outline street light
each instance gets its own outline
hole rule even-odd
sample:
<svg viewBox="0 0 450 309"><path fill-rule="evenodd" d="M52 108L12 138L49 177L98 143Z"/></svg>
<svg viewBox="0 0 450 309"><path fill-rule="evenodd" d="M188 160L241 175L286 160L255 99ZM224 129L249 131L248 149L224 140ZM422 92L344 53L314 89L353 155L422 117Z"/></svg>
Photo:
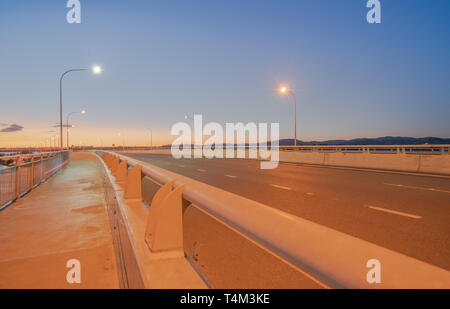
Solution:
<svg viewBox="0 0 450 309"><path fill-rule="evenodd" d="M153 137L152 130L150 130L149 134L150 132L150 147L153 147L153 141L152 143L153 140L152 135Z"/></svg>
<svg viewBox="0 0 450 309"><path fill-rule="evenodd" d="M67 133L67 148L71 147L70 146L69 141L69 131L70 133L69 120L70 116L74 114L79 114L83 115L86 114L86 110L83 109L83 110L75 112L72 112L67 115L66 123ZM70 126L73 127L75 126Z"/></svg>
<svg viewBox="0 0 450 309"><path fill-rule="evenodd" d="M60 80L60 146L62 149L63 145L63 124L62 117L63 119L62 113L63 115L62 106L62 82L65 75L71 72L87 71L92 70L93 74L99 74L102 72L102 68L100 66L96 65L91 69L85 69L87 68L78 69L71 69L66 71L61 75Z"/></svg>
<svg viewBox="0 0 450 309"><path fill-rule="evenodd" d="M286 87L281 87L280 90L281 93L284 94L288 94L288 93L292 95L294 99L294 146L298 145L297 144L297 131L296 126L297 128L296 121L297 120L296 113L296 96L293 91L289 89Z"/></svg>
<svg viewBox="0 0 450 309"><path fill-rule="evenodd" d="M102 72L102 68L100 66L96 65L92 68L93 73L96 74L100 74Z"/></svg>

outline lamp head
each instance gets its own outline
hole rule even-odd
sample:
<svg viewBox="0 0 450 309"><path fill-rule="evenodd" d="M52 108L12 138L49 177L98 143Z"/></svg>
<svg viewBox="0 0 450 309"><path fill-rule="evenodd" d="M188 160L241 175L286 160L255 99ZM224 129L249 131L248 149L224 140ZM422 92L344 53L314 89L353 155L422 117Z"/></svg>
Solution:
<svg viewBox="0 0 450 309"><path fill-rule="evenodd" d="M94 67L93 65L92 72L95 74L99 74L103 71L102 70L101 66L95 65Z"/></svg>

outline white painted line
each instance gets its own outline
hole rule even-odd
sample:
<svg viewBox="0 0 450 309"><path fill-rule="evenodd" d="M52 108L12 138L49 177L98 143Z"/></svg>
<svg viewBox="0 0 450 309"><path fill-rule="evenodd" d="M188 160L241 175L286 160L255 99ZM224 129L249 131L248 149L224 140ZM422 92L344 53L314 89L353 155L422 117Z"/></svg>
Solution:
<svg viewBox="0 0 450 309"><path fill-rule="evenodd" d="M226 177L233 178L237 178L237 176L231 175L225 175Z"/></svg>
<svg viewBox="0 0 450 309"><path fill-rule="evenodd" d="M398 211L391 210L379 207L368 205L364 205L367 207L376 210L385 212L402 216L409 217L415 219L421 219L422 217L420 216L411 214Z"/></svg>
<svg viewBox="0 0 450 309"><path fill-rule="evenodd" d="M305 193L310 196L314 196L315 194L310 192L309 193Z"/></svg>
<svg viewBox="0 0 450 309"><path fill-rule="evenodd" d="M205 169L197 169L197 171L203 172L207 172L206 171Z"/></svg>
<svg viewBox="0 0 450 309"><path fill-rule="evenodd" d="M272 186L276 188L287 190L292 190L291 188L279 185L273 184L269 184Z"/></svg>
<svg viewBox="0 0 450 309"><path fill-rule="evenodd" d="M431 188L428 187L412 186L400 184L384 183L383 183L384 185L400 187L413 189L424 190L436 192L450 193L450 191L446 190Z"/></svg>

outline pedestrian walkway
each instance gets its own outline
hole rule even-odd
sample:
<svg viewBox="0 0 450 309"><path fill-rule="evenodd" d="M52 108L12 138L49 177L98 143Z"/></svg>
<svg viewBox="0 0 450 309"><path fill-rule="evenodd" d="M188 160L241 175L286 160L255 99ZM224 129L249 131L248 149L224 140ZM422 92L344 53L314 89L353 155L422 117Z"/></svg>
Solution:
<svg viewBox="0 0 450 309"><path fill-rule="evenodd" d="M102 168L98 159L93 153L73 153L72 162L64 169L41 186L0 213L0 288L119 288L112 238L104 194ZM67 273L72 269L65 266L70 259L80 260L80 273L81 283L68 283L66 279Z"/></svg>

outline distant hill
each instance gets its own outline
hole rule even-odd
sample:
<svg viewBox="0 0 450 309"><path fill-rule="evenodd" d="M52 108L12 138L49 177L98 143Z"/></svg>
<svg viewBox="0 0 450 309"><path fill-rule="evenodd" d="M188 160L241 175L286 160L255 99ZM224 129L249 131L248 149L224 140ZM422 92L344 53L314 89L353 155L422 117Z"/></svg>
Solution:
<svg viewBox="0 0 450 309"><path fill-rule="evenodd" d="M297 140L297 145L419 145L428 144L435 145L446 144L450 144L450 138L425 137L421 138L405 137L400 137L384 136L386 137L370 138L361 138L346 140L338 140L316 141L306 141ZM278 143L282 146L293 145L294 143L294 139L281 139Z"/></svg>
<svg viewBox="0 0 450 309"><path fill-rule="evenodd" d="M425 137L421 138L405 137L400 137L384 136L386 137L370 138L361 138L346 140L338 140L316 141L307 141L297 140L297 145L300 146L304 145L308 146L317 145L422 145L426 144L435 145L450 144L450 138ZM282 139L278 141L280 146L287 146L294 145L294 139ZM169 148L172 146L168 144L161 147ZM227 144L223 144L224 148Z"/></svg>

